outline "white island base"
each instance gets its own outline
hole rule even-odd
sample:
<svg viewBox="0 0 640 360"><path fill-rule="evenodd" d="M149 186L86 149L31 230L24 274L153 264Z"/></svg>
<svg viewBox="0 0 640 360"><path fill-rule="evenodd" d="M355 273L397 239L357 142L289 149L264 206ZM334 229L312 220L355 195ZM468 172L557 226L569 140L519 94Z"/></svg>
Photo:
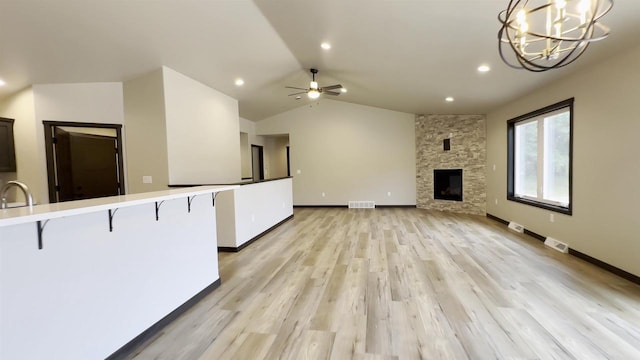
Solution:
<svg viewBox="0 0 640 360"><path fill-rule="evenodd" d="M234 188L220 186L194 188L47 205L29 208L0 210L0 359L102 359L110 356L189 300L214 288L219 282L215 210L211 193ZM38 220L42 229L42 249L38 248ZM112 231L109 231L109 210L112 210Z"/></svg>
<svg viewBox="0 0 640 360"><path fill-rule="evenodd" d="M293 201L292 178L273 179L242 184L239 188L222 193L218 197L220 211L216 213L218 225L218 246L220 251L226 251L237 252L259 238L267 232L293 217Z"/></svg>

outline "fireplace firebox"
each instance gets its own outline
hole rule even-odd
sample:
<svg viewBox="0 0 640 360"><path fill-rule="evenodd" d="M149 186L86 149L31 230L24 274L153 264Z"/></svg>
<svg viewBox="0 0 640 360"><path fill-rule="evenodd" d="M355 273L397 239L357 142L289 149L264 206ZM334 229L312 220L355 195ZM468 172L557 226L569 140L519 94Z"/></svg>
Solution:
<svg viewBox="0 0 640 360"><path fill-rule="evenodd" d="M463 178L462 169L434 169L434 199L443 200L463 201Z"/></svg>

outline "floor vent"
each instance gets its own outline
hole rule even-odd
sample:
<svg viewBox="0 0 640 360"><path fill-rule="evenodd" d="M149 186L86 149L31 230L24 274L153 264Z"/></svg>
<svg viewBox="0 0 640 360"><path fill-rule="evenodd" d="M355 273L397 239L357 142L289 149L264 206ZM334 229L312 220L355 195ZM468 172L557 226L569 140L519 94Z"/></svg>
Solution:
<svg viewBox="0 0 640 360"><path fill-rule="evenodd" d="M513 222L509 222L508 228L513 230L519 233L523 233L524 231L524 227L521 225L517 223Z"/></svg>
<svg viewBox="0 0 640 360"><path fill-rule="evenodd" d="M348 201L348 208L361 208L370 209L375 208L375 201Z"/></svg>
<svg viewBox="0 0 640 360"><path fill-rule="evenodd" d="M549 237L547 237L544 243L546 245L554 249L563 253L568 253L569 248L567 244L559 241L559 240Z"/></svg>

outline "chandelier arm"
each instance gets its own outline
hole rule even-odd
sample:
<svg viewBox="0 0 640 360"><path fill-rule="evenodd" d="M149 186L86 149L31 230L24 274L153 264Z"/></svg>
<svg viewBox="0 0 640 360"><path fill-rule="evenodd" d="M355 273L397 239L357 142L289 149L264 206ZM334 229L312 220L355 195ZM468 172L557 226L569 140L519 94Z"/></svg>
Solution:
<svg viewBox="0 0 640 360"><path fill-rule="evenodd" d="M612 9L614 0L603 0L601 1L606 1L608 4L607 8L605 9L596 17L596 13L594 12L592 15L591 20L592 22L596 21L596 22L605 15ZM600 2L600 0L598 0L598 5Z"/></svg>
<svg viewBox="0 0 640 360"><path fill-rule="evenodd" d="M517 50L514 48L513 43L507 28L504 26L499 30L498 34L498 38L501 39L506 30L506 36L508 40L509 45L516 54L517 54ZM511 67L515 69L518 69L522 67L513 64L505 58L502 47L502 42L499 42L499 53L504 63ZM506 10L502 12L503 14Z"/></svg>
<svg viewBox="0 0 640 360"><path fill-rule="evenodd" d="M513 51L516 55L516 59L519 65L516 65L507 60L503 53L502 46L502 42L499 42L499 49L500 55L504 63L511 67L515 69L520 69L524 68L531 71L538 72L544 70L538 70L531 67L537 67L537 65L518 55L520 54L518 50L515 46L513 40L509 31L509 27L504 26L499 30L498 37L501 39L504 33L507 38L507 42ZM513 12L513 9L510 11ZM508 10L502 11L504 12Z"/></svg>
<svg viewBox="0 0 640 360"><path fill-rule="evenodd" d="M568 65L572 63L578 59L581 54L585 51L589 44L590 43L585 43L585 44L581 50L579 51L577 55L573 56L571 55L578 49L577 47L572 50L570 54L565 57L561 62L557 63L558 64L554 67L563 67Z"/></svg>
<svg viewBox="0 0 640 360"><path fill-rule="evenodd" d="M539 66L533 62L529 61L523 57L519 56L516 55L516 59L518 63L518 65L516 65L507 60L503 52L501 48L500 51L500 56L505 64L512 68L517 69L526 69L530 71L536 72L545 71L536 69Z"/></svg>
<svg viewBox="0 0 640 360"><path fill-rule="evenodd" d="M539 41L543 41L549 39L557 41L578 42L592 42L601 40L607 37L610 31L608 27L598 23L595 23L588 27L591 31L588 33L591 35L587 38L585 38L586 30L581 38L561 37L550 35L542 34L535 32L528 32L526 33L537 38L528 42L530 43L534 43ZM603 31L602 35L595 37L590 36L594 33L593 29L594 26L599 28ZM564 31L565 33L569 33L577 30L581 28L579 25Z"/></svg>
<svg viewBox="0 0 640 360"><path fill-rule="evenodd" d="M516 56L516 58L518 61L522 69L523 68L533 72L540 72L545 71L544 68L534 62L530 61L524 57Z"/></svg>
<svg viewBox="0 0 640 360"><path fill-rule="evenodd" d="M499 44L499 54L504 63L510 67L516 69L520 69L521 67L514 65L513 65L505 58L502 47L502 43L500 41ZM503 29L502 28L499 32L499 36L500 36Z"/></svg>
<svg viewBox="0 0 640 360"><path fill-rule="evenodd" d="M534 67L540 71L545 71L554 68L558 68L566 66L572 63L577 60L580 55L585 51L589 43L587 42L578 53L574 57L573 55L580 47L575 47L571 49L570 53L564 55L560 61L556 62L550 66L545 66L534 62L527 59L518 57L518 59L523 61L530 66ZM533 71L528 66L527 69Z"/></svg>

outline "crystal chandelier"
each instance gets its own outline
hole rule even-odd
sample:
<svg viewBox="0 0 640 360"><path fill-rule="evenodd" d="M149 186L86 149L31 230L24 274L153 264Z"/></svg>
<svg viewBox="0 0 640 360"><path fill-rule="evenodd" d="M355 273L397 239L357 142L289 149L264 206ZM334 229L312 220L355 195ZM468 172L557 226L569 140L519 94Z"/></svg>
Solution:
<svg viewBox="0 0 640 360"><path fill-rule="evenodd" d="M498 33L500 55L503 61L511 67L519 69L523 68L535 72L540 72L565 66L573 62L583 53L590 43L607 37L610 29L598 21L613 7L613 0L510 0L507 9L500 12L498 18L502 25ZM513 56L506 50L510 47L513 51Z"/></svg>

